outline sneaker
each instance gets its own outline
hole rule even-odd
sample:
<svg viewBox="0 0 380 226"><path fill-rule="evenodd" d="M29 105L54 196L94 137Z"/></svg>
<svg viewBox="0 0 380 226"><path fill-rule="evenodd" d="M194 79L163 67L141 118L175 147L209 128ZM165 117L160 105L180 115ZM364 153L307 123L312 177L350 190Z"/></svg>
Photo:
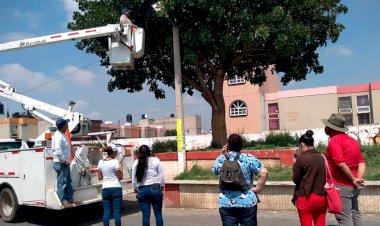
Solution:
<svg viewBox="0 0 380 226"><path fill-rule="evenodd" d="M73 204L69 203L70 202L66 202L63 204L63 208L69 208L73 207Z"/></svg>
<svg viewBox="0 0 380 226"><path fill-rule="evenodd" d="M76 200L74 199L68 202L71 204L73 204L77 205L81 204L81 201L80 200Z"/></svg>

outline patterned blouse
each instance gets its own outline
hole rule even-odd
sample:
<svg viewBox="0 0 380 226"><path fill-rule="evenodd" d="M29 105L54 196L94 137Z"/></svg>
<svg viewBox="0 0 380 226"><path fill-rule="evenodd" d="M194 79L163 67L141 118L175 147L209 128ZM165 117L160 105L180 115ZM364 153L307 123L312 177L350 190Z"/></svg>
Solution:
<svg viewBox="0 0 380 226"><path fill-rule="evenodd" d="M231 207L236 208L248 208L253 207L257 205L258 199L257 195L253 191L249 190L245 191L231 191L220 189L219 192L218 204L219 208L227 208ZM261 170L265 168L256 157L250 154L245 153L241 153L239 160L240 165L242 170L244 174L244 177L249 188L253 188L253 183L254 175L257 175ZM220 155L215 161L212 167L212 172L216 175L220 175L220 170L225 159L225 155ZM233 160L238 152L228 152L229 160Z"/></svg>

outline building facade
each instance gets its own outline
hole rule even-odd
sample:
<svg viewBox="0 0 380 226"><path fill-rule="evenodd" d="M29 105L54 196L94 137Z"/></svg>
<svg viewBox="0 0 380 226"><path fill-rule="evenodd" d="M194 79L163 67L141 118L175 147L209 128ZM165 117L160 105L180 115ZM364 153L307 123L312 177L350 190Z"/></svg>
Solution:
<svg viewBox="0 0 380 226"><path fill-rule="evenodd" d="M25 133L26 139L37 138L39 134L38 133L38 120L34 118L1 118L0 121L0 139L22 139L23 126L24 128L25 126Z"/></svg>
<svg viewBox="0 0 380 226"><path fill-rule="evenodd" d="M223 93L225 104L225 115L226 120L227 134L237 133L240 134L257 133L266 130L267 125L265 103L265 95L268 93L274 93L280 91L281 86L277 74L270 67L266 73L267 78L263 85L254 85L239 76L224 82Z"/></svg>

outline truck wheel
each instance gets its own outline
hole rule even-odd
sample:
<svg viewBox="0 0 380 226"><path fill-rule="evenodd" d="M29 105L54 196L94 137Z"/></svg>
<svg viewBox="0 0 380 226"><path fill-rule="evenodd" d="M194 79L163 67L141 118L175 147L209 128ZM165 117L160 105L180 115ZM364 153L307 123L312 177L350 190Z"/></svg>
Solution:
<svg viewBox="0 0 380 226"><path fill-rule="evenodd" d="M13 191L9 188L5 188L1 191L0 196L0 214L2 219L6 222L11 222L15 220L17 212L19 208L19 206L17 198Z"/></svg>

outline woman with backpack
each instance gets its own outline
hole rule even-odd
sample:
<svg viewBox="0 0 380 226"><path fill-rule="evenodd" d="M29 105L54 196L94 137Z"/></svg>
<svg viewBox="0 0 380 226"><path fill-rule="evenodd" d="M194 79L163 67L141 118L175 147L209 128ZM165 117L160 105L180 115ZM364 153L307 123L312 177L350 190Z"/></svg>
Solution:
<svg viewBox="0 0 380 226"><path fill-rule="evenodd" d="M231 134L228 139L228 144L223 147L221 155L216 159L212 168L212 172L219 176L220 185L218 202L219 210L223 226L236 226L240 224L246 226L257 226L257 210L258 198L256 193L260 192L264 186L268 176L268 171L260 162L256 157L250 154L241 152L243 143L242 137L237 134ZM258 175L256 186L253 186L254 175Z"/></svg>
<svg viewBox="0 0 380 226"><path fill-rule="evenodd" d="M152 205L154 213L156 220L156 226L163 226L162 207L163 199L164 179L162 166L160 161L158 158L149 156L151 155L150 148L146 145L142 145L139 149L139 157L135 161L132 167L132 185L134 190L137 194L136 197L138 201L140 208L142 212L142 226L150 226L150 217L151 207Z"/></svg>
<svg viewBox="0 0 380 226"><path fill-rule="evenodd" d="M296 185L292 202L295 203L299 215L301 226L312 226L314 221L314 226L326 226L326 216L327 204L326 204L324 187L326 180L325 161L322 155L315 150L314 147L313 131L309 130L299 138L299 153L296 157L296 160L293 166L293 181Z"/></svg>

